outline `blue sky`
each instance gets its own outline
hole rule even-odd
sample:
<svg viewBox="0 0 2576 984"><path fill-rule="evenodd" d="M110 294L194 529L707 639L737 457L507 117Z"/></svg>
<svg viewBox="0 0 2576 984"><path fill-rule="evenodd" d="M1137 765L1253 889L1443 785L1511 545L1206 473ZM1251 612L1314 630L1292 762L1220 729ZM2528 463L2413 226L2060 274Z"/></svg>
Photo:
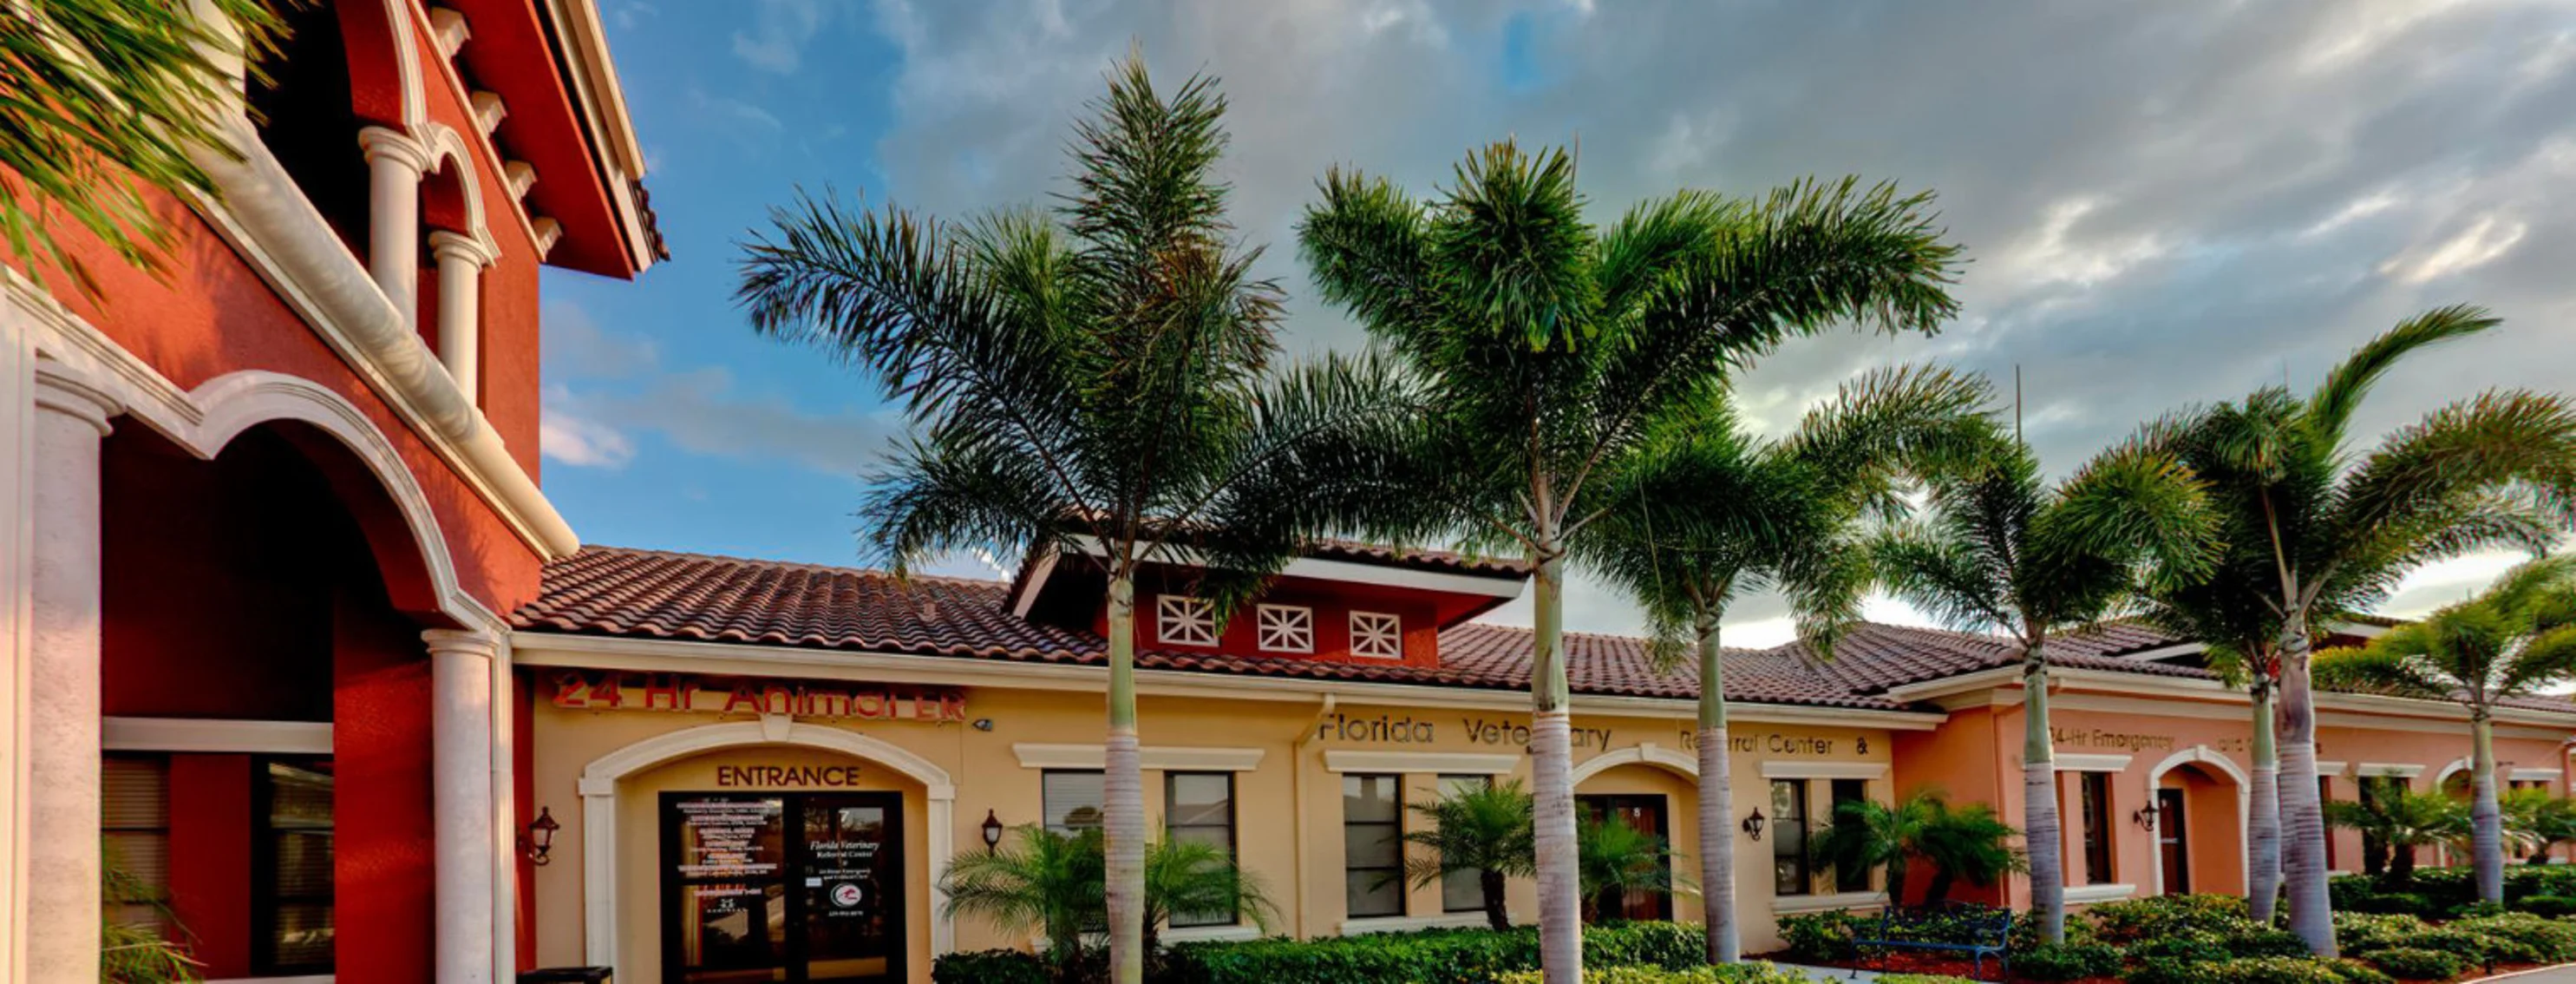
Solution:
<svg viewBox="0 0 2576 984"><path fill-rule="evenodd" d="M1059 173L1065 128L1112 59L1137 46L1167 82L1201 70L1223 78L1236 142L1225 166L1245 238L1271 246L1264 266L1298 296L1309 289L1288 232L1324 167L1349 163L1428 190L1469 147L1497 138L1576 144L1597 219L1681 186L1748 194L1809 174L1855 174L1936 189L1952 235L1969 249L1962 318L1935 339L1898 342L1842 334L1789 346L1744 380L1741 398L1757 423L1778 426L1862 368L1925 358L2028 381L2031 438L2060 471L2153 414L2287 378L2301 387L2369 334L2436 303L2484 302L2509 320L2502 332L2423 359L2420 374L2384 387L2362 422L2382 430L2485 386L2567 387L2576 363L2576 113L2576 12L2562 2L2070 5L1985 3L1695 4L1286 0L1256 4L919 0L601 1L672 258L631 283L549 272L545 488L585 541L853 564L857 476L901 424L867 381L809 351L755 338L731 302L738 241L799 186L950 215L1043 199ZM2488 556L2422 574L2393 606L2406 611L2457 598L2510 561ZM1351 324L1300 297L1292 303L1292 352L1357 345ZM1575 628L1633 631L1635 612L1608 592L1577 584L1568 613ZM1756 598L1730 618L1731 641L1768 642L1787 634L1777 601Z"/></svg>

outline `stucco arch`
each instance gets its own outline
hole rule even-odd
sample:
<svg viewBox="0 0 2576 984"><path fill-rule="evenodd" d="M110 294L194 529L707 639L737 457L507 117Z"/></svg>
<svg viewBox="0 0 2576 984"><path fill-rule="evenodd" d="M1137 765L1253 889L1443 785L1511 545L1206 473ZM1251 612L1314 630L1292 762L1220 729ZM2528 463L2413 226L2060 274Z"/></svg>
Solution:
<svg viewBox="0 0 2576 984"><path fill-rule="evenodd" d="M454 128L431 121L414 131L429 161L422 185L422 222L425 227L450 229L468 236L492 255L498 256L498 245L488 228L479 172L468 144Z"/></svg>
<svg viewBox="0 0 2576 984"><path fill-rule="evenodd" d="M2433 775L2429 791L2438 793L2444 790L2444 785L2452 776L2469 771L2472 766L2472 759L2464 756L2445 765Z"/></svg>
<svg viewBox="0 0 2576 984"><path fill-rule="evenodd" d="M1637 746L1610 751L1594 756L1572 770L1570 785L1578 786L1583 782L1599 774L1623 765L1640 764L1658 767L1696 781L1698 777L1698 763L1694 757L1650 743L1643 743Z"/></svg>
<svg viewBox="0 0 2576 984"><path fill-rule="evenodd" d="M416 133L428 121L424 85L410 4L404 0L352 0L333 4L349 60L351 107L360 119Z"/></svg>
<svg viewBox="0 0 2576 984"><path fill-rule="evenodd" d="M2249 842L2250 776L2230 758L2202 744L2178 750L2157 764L2145 774L2143 803L2153 804L2156 800L2156 793L2167 773L2184 766L2203 766L2226 777L2233 783L2237 798L2237 848L2240 852ZM2164 890L2162 865L2150 864L2150 894L2161 895Z"/></svg>
<svg viewBox="0 0 2576 984"><path fill-rule="evenodd" d="M940 890L953 849L954 782L944 767L898 746L842 728L797 723L785 715L766 715L759 721L704 725L649 737L603 755L586 765L577 784L583 805L584 961L598 967L618 964L617 902L621 895L617 872L618 802L620 782L628 776L677 760L723 749L779 745L800 746L839 753L878 763L920 783L925 787L932 954L948 953L953 947L953 921L944 914L946 898Z"/></svg>

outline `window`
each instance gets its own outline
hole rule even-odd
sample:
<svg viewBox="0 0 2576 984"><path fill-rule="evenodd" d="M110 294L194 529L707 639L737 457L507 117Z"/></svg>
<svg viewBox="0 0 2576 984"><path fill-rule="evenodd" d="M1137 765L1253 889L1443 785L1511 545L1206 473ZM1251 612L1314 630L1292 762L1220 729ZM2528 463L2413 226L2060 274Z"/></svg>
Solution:
<svg viewBox="0 0 2576 984"><path fill-rule="evenodd" d="M1257 646L1264 651L1304 653L1313 653L1313 610L1309 607L1262 604L1257 607Z"/></svg>
<svg viewBox="0 0 2576 984"><path fill-rule="evenodd" d="M1234 775L1229 772L1166 772L1165 777L1166 836L1175 843L1195 843L1213 846L1231 860L1236 854L1233 793ZM1208 912L1172 912L1168 920L1173 928L1236 924L1240 915L1232 909Z"/></svg>
<svg viewBox="0 0 2576 984"><path fill-rule="evenodd" d="M1350 614L1351 643L1350 652L1355 656L1379 658L1403 658L1401 622L1398 615L1355 611Z"/></svg>
<svg viewBox="0 0 2576 984"><path fill-rule="evenodd" d="M2078 774L2081 817L2081 843L2085 866L2085 884L2112 884L2112 844L2110 827L2110 772L2084 772Z"/></svg>
<svg viewBox="0 0 2576 984"><path fill-rule="evenodd" d="M1347 917L1400 916L1405 912L1404 884L1402 878L1401 803L1401 776L1393 774L1347 774L1343 775L1346 912Z"/></svg>
<svg viewBox="0 0 2576 984"><path fill-rule="evenodd" d="M106 898L110 921L125 925L150 925L167 938L175 928L159 904L169 900L169 758L159 755L110 754L104 759L102 778L102 837L106 863L132 880L133 895Z"/></svg>
<svg viewBox="0 0 2576 984"><path fill-rule="evenodd" d="M1479 872L1474 871L1455 871L1444 875L1441 885L1443 912L1482 911L1484 901ZM1490 789L1494 783L1491 775L1440 775L1438 779L1439 794L1444 800L1471 791Z"/></svg>
<svg viewBox="0 0 2576 984"><path fill-rule="evenodd" d="M1834 809L1828 824L1844 824L1844 804L1866 802L1866 781L1858 779L1836 779L1831 781L1831 801ZM1868 866L1846 859L1835 867L1836 891L1845 892L1862 892L1870 890L1870 871Z"/></svg>
<svg viewBox="0 0 2576 984"><path fill-rule="evenodd" d="M332 970L335 941L333 882L333 778L328 760L276 759L263 761L254 771L255 803L252 878L254 933L252 962L256 973L268 975L325 974Z"/></svg>
<svg viewBox="0 0 2576 984"><path fill-rule="evenodd" d="M1770 821L1775 873L1775 894L1779 896L1801 896L1811 894L1811 881L1807 851L1807 790L1804 780L1776 780L1771 783L1772 816Z"/></svg>
<svg viewBox="0 0 2576 984"><path fill-rule="evenodd" d="M1164 644L1214 646L1218 641L1217 625L1211 604L1203 599L1176 595L1158 595L1157 600L1157 635Z"/></svg>
<svg viewBox="0 0 2576 984"><path fill-rule="evenodd" d="M1094 770L1049 770L1042 773L1042 807L1046 829L1055 833L1070 836L1086 830L1099 830L1102 824L1102 805L1104 801L1103 772Z"/></svg>

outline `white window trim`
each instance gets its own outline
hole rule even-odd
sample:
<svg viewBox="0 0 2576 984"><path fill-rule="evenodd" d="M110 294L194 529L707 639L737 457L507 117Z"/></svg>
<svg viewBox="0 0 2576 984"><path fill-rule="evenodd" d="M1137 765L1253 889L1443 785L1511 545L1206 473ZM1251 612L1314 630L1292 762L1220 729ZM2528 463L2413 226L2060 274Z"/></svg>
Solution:
<svg viewBox="0 0 2576 984"><path fill-rule="evenodd" d="M1314 653L1315 620L1313 607L1262 603L1256 606L1256 646L1261 652ZM1293 630L1282 628L1282 632L1292 631L1303 637L1303 644L1298 646L1271 646L1266 638L1272 630L1268 618L1272 612L1294 613L1302 617L1302 627Z"/></svg>
<svg viewBox="0 0 2576 984"><path fill-rule="evenodd" d="M2054 755L2055 770L2061 772L2108 772L2115 773L2125 771L2135 756L2124 754L2105 754L2059 753Z"/></svg>
<svg viewBox="0 0 2576 984"><path fill-rule="evenodd" d="M1786 896L1775 895L1772 906L1774 914L1802 914L1820 912L1882 907L1888 902L1884 890Z"/></svg>
<svg viewBox="0 0 2576 984"><path fill-rule="evenodd" d="M2560 770L2540 768L2518 768L2510 771L2506 776L2507 780L2529 782L2533 781L2556 782L2563 778L2563 774Z"/></svg>
<svg viewBox="0 0 2576 984"><path fill-rule="evenodd" d="M1349 612L1350 654L1355 658L1400 660L1404 658L1403 621L1401 616L1393 613L1353 610ZM1391 654L1365 652L1361 650L1361 636L1360 623L1363 618L1386 619L1392 624L1393 642L1396 650Z"/></svg>
<svg viewBox="0 0 2576 984"><path fill-rule="evenodd" d="M1890 767L1887 763L1766 761L1759 764L1762 778L1787 780L1808 779L1850 779L1877 780L1887 778Z"/></svg>
<svg viewBox="0 0 2576 984"><path fill-rule="evenodd" d="M1145 746L1139 749L1140 768L1153 770L1227 772L1256 771L1266 754L1266 749L1254 748ZM1021 766L1028 769L1105 770L1105 746L1078 744L1014 743L1011 747Z"/></svg>
<svg viewBox="0 0 2576 984"><path fill-rule="evenodd" d="M1210 602L1187 595L1161 594L1156 596L1156 637L1162 645L1214 648L1222 638L1223 626L1217 623ZM1185 617L1193 605L1207 622L1208 637L1204 642L1175 637L1172 630L1177 617Z"/></svg>
<svg viewBox="0 0 2576 984"><path fill-rule="evenodd" d="M1326 770L1331 773L1426 773L1499 776L1511 774L1523 759L1521 755L1501 754L1423 752L1392 752L1349 750L1326 750L1325 755Z"/></svg>
<svg viewBox="0 0 2576 984"><path fill-rule="evenodd" d="M2095 885L2067 886L2063 889L2064 902L2071 904L2106 902L2130 898L2136 894L2136 886L2132 884L2099 884Z"/></svg>
<svg viewBox="0 0 2576 984"><path fill-rule="evenodd" d="M2315 764L2316 773L2321 777L2341 777L2349 768L2348 763L2341 761L2318 760Z"/></svg>
<svg viewBox="0 0 2576 984"><path fill-rule="evenodd" d="M2411 781L2426 771L2427 767L2420 764L2382 763L2363 762L2359 766L2358 777L2395 777Z"/></svg>
<svg viewBox="0 0 2576 984"><path fill-rule="evenodd" d="M109 717L102 719L102 750L120 752L161 752L327 755L332 754L332 724L326 722L195 719L191 718ZM303 980L295 977L258 980Z"/></svg>
<svg viewBox="0 0 2576 984"><path fill-rule="evenodd" d="M1169 942L1208 941L1248 941L1260 938L1261 930L1257 925L1246 923L1169 928L1162 929L1158 934L1161 940Z"/></svg>
<svg viewBox="0 0 2576 984"><path fill-rule="evenodd" d="M1350 936L1412 931L1437 928L1473 928L1486 926L1487 920L1483 910L1420 916L1363 917L1346 919L1339 923L1337 929L1340 935Z"/></svg>

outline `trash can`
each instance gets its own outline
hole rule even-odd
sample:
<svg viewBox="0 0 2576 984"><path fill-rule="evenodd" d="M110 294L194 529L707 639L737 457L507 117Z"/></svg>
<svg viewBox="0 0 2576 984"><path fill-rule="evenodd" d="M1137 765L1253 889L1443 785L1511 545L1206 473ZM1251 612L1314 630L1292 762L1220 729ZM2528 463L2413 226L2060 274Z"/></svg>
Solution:
<svg viewBox="0 0 2576 984"><path fill-rule="evenodd" d="M565 968L545 968L520 973L517 978L518 984L612 984L612 967L569 967Z"/></svg>

